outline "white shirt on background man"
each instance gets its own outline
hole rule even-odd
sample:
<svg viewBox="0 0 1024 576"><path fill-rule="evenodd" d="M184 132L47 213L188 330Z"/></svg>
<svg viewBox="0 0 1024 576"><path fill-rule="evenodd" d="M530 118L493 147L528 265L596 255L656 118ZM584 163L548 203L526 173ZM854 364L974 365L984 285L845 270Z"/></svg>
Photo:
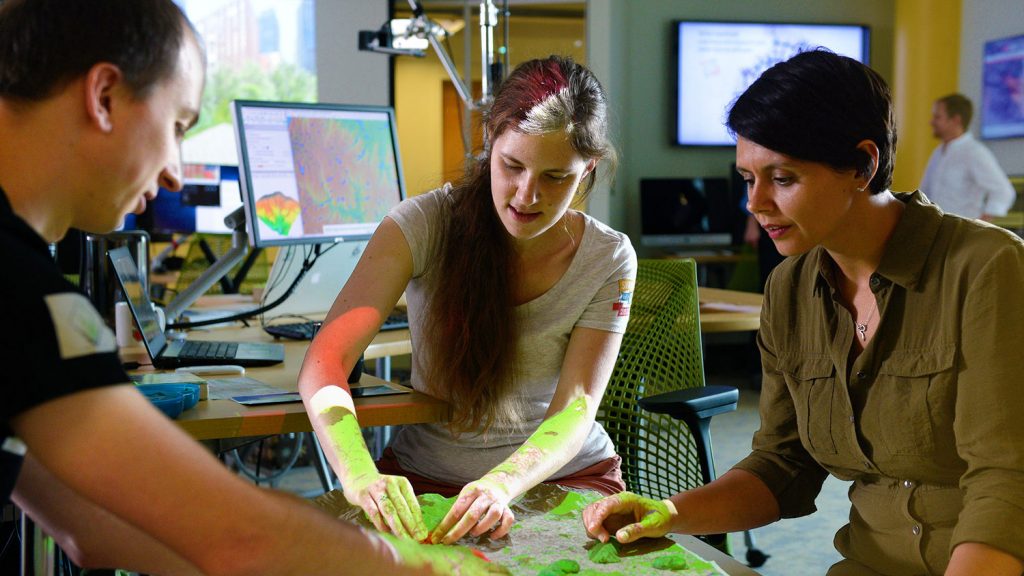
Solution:
<svg viewBox="0 0 1024 576"><path fill-rule="evenodd" d="M984 215L991 216L1005 216L1015 200L1016 192L992 153L969 133L965 132L958 137L937 147L932 153L921 184L921 190L934 203L938 204L944 212L971 218L980 218Z"/></svg>

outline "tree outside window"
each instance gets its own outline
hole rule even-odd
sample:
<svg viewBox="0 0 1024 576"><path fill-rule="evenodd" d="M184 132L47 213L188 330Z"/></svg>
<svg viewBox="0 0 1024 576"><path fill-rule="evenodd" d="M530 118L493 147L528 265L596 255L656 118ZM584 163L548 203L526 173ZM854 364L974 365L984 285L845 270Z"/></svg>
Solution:
<svg viewBox="0 0 1024 576"><path fill-rule="evenodd" d="M191 163L237 164L234 136L231 124L231 101L237 99L308 102L317 100L317 86L315 48L315 0L176 0L196 27L206 47L208 62L206 83L199 122L189 133L183 146L184 160Z"/></svg>

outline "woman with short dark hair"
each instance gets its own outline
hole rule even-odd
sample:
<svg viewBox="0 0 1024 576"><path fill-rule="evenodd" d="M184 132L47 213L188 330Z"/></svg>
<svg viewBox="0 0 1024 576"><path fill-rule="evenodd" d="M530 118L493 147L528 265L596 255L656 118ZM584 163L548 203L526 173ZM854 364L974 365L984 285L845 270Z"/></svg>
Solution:
<svg viewBox="0 0 1024 576"><path fill-rule="evenodd" d="M659 502L628 494L606 498L584 511L588 533L605 541L613 530L620 541L675 532L700 534L738 531L814 512L814 501L828 473L852 482L850 522L836 533L835 544L844 559L831 568L828 575L1022 574L1024 553L1024 418L1020 418L1019 380L1024 371L1020 332L1024 317L1024 242L1001 228L943 213L919 192L905 194L889 192L896 136L889 89L877 73L852 59L816 49L771 67L733 104L727 123L737 138L737 170L748 184L748 208L787 259L774 270L767 284L758 339L762 359L761 424L749 456L712 483Z"/></svg>

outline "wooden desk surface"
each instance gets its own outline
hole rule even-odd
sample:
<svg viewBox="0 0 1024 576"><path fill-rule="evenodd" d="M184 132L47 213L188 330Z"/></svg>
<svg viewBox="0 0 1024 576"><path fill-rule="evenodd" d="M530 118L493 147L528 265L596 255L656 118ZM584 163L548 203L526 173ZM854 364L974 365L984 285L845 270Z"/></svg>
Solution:
<svg viewBox="0 0 1024 576"><path fill-rule="evenodd" d="M308 431L312 428L301 403L292 403L249 407L227 400L202 401L195 408L184 413L177 420L180 426L196 439L220 439ZM702 332L754 331L758 329L762 298L760 294L699 287L699 297L701 305L700 320ZM444 402L417 392L408 394L360 398L355 401L360 424L364 426L392 425L438 421L443 418L445 407ZM285 347L285 362L274 366L247 369L246 375L283 390L296 391L297 376L309 342L281 340ZM367 348L364 358L371 359L412 353L408 330L380 332ZM270 342L275 341L259 327L253 326L189 332L189 339ZM368 385L381 382L368 374L364 379Z"/></svg>
<svg viewBox="0 0 1024 576"><path fill-rule="evenodd" d="M199 401L196 407L183 413L176 421L191 436L200 440L224 439L312 431L312 426L301 402L256 406L244 406L230 400ZM366 427L440 421L444 417L445 403L429 396L416 392L405 394L359 398L354 400L360 425ZM384 384L382 380L365 374L361 380L362 385ZM265 381L257 369L249 369L246 375ZM288 389L295 390L294 382Z"/></svg>
<svg viewBox="0 0 1024 576"><path fill-rule="evenodd" d="M763 294L704 287L698 287L698 296L700 304L700 319L701 331L706 333L717 332L756 331L759 327L761 305L763 301Z"/></svg>
<svg viewBox="0 0 1024 576"><path fill-rule="evenodd" d="M303 405L299 402L256 406L244 406L229 400L200 401L196 407L183 413L176 421L190 435L200 440L233 438L308 431L312 429ZM359 398L354 401L361 426L378 426L440 421L444 416L445 403L429 396L416 392L405 394ZM279 365L246 369L246 376L287 391L296 391L297 377L308 343L304 341L282 341L285 347L285 361ZM372 359L388 355L408 354L412 349L407 329L378 333L367 350L365 358ZM273 338L257 326L189 332L189 339L261 342L272 342ZM383 384L381 380L369 375L364 375L360 384L368 385Z"/></svg>

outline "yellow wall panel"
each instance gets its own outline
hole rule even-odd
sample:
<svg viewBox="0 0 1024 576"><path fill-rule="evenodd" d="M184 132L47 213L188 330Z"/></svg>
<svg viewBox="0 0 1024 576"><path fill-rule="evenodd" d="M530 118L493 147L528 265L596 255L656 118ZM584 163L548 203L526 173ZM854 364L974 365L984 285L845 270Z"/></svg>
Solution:
<svg viewBox="0 0 1024 576"><path fill-rule="evenodd" d="M915 190L919 185L930 154L939 141L933 137L929 123L933 103L936 98L957 91L961 27L961 0L896 0L895 27L895 79L892 86L899 136L896 167L892 189L899 191Z"/></svg>

